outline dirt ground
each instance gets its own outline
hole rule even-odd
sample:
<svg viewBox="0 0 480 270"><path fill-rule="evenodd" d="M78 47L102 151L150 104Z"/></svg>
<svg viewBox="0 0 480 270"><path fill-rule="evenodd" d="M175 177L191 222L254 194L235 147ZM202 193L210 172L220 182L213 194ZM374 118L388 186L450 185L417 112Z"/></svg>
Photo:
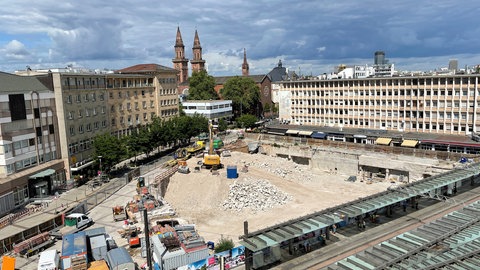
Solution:
<svg viewBox="0 0 480 270"><path fill-rule="evenodd" d="M192 173L186 174L176 173L171 179L164 199L170 203L180 217L191 223L195 223L200 234L208 241L217 242L222 236L232 239L236 244L243 233L244 221L248 221L250 233L291 219L296 218L369 195L383 191L392 184L387 182L377 182L369 184L359 181L353 182L345 181L349 176L331 172L311 170L308 166L296 164L286 159L260 154L250 154L232 151L230 157L222 157L222 163L226 166L219 171L219 175L213 175L209 170L203 169L199 172L193 172L201 158L192 158L187 162ZM228 196L230 187L235 181L245 181L246 178L251 179L265 180L280 190L290 195L292 199L285 204L262 211L256 211L249 209L238 211L225 210L222 205ZM227 165L237 165L238 179L227 178ZM244 165L248 165L248 172L241 171Z"/></svg>

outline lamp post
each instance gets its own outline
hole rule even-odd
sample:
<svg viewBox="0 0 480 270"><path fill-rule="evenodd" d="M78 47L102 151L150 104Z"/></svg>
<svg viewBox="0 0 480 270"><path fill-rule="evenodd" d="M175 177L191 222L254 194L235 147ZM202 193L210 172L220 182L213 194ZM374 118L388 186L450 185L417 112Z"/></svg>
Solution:
<svg viewBox="0 0 480 270"><path fill-rule="evenodd" d="M101 161L102 157L103 156L98 156L99 162L99 171L100 169L98 176L101 176L102 172L102 159Z"/></svg>

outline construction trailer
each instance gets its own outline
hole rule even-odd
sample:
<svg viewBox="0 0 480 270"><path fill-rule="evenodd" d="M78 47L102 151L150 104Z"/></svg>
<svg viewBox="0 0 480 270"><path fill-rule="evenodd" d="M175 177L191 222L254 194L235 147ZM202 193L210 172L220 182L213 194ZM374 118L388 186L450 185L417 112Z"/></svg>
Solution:
<svg viewBox="0 0 480 270"><path fill-rule="evenodd" d="M85 232L81 231L73 234L68 234L63 237L62 248L61 263L64 270L87 270L88 259L87 244L87 238Z"/></svg>

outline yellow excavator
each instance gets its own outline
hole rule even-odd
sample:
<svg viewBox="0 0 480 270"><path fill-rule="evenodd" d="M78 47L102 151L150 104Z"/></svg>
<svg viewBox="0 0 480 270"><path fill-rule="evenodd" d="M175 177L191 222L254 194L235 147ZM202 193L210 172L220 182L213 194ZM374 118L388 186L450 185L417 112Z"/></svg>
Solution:
<svg viewBox="0 0 480 270"><path fill-rule="evenodd" d="M208 153L204 154L203 166L207 168L217 169L221 168L221 164L220 157L218 154L214 153L213 142L213 126L211 122L209 122L209 146Z"/></svg>

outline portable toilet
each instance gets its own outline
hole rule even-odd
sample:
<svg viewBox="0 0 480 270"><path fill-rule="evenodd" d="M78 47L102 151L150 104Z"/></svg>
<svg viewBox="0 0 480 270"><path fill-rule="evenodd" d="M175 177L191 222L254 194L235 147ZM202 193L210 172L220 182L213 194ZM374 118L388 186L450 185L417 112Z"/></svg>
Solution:
<svg viewBox="0 0 480 270"><path fill-rule="evenodd" d="M227 168L227 178L230 179L238 178L237 166L232 165L228 165Z"/></svg>

